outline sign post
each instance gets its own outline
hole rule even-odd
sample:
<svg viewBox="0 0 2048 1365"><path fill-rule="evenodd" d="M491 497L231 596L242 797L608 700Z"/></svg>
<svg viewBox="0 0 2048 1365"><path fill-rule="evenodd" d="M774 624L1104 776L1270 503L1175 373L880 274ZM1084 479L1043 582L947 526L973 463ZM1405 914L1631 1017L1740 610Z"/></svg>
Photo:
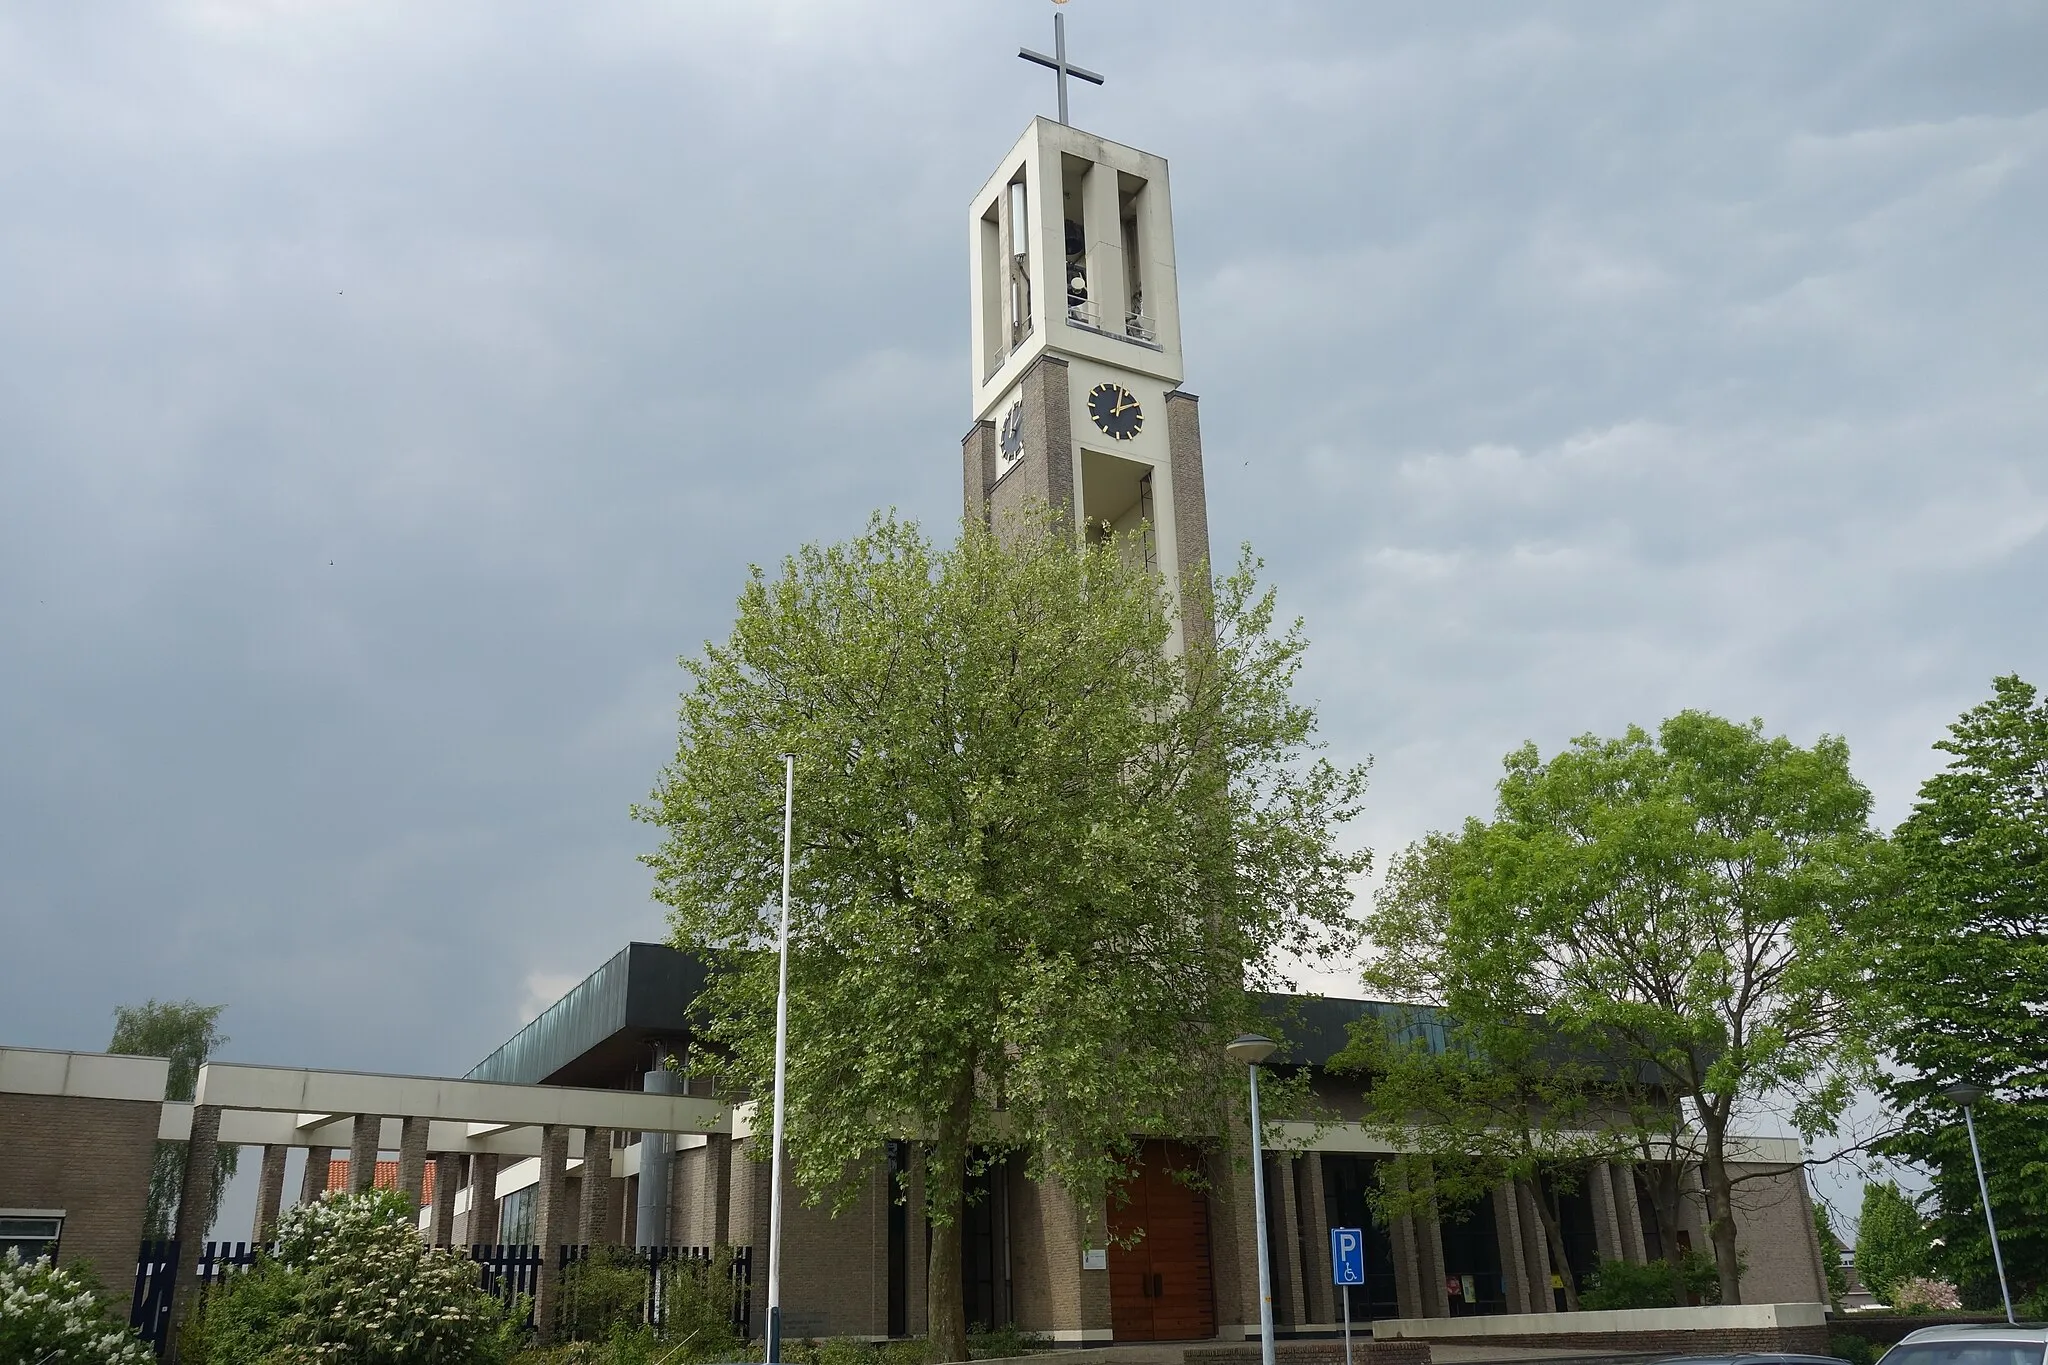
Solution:
<svg viewBox="0 0 2048 1365"><path fill-rule="evenodd" d="M1334 1284L1342 1288L1345 1353L1345 1365L1352 1365L1350 1290L1352 1286L1364 1284L1364 1248L1362 1230L1355 1228L1333 1228L1330 1232Z"/></svg>

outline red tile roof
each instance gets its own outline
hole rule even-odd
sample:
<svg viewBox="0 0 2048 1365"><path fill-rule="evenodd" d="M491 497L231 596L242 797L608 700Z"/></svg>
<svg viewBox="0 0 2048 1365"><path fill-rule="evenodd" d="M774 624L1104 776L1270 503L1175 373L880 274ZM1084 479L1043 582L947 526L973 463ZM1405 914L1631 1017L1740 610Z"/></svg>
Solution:
<svg viewBox="0 0 2048 1365"><path fill-rule="evenodd" d="M349 1187L349 1161L345 1158L330 1160L326 1188L327 1192L346 1191ZM378 1160L375 1165L373 1180L374 1187L381 1189L398 1189L398 1162L394 1160ZM425 1207L432 1203L435 1187L436 1164L430 1160L425 1167L420 1206Z"/></svg>

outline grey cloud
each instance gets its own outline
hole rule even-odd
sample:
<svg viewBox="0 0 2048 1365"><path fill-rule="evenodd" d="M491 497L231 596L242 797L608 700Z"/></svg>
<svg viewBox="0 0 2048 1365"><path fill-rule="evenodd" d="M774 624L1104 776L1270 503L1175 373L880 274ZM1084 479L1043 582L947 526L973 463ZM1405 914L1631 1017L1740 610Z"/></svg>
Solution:
<svg viewBox="0 0 2048 1365"><path fill-rule="evenodd" d="M517 1025L533 993L662 928L635 856L651 839L627 817L672 744L676 657L722 631L744 570L894 505L942 530L958 514L958 440L967 420L964 205L1050 89L1010 53L1047 40L1043 4L367 5L308 10L219 1L128 10L14 9L0 16L0 933L0 1039L68 1048L103 1044L113 1005L156 993L226 1001L238 1058L428 1071L465 1067ZM1383 852L1486 807L1501 753L1701 706L1849 739L1887 820L1903 814L1943 725L2010 667L2048 682L2039 585L2048 579L2047 80L2048 25L2032 5L1548 6L1505 11L1082 0L1068 7L1075 54L1112 81L1075 94L1079 122L1173 158L1189 382L1202 399L1217 548L1250 538L1317 642L1307 678L1340 754L1379 757L1364 839Z"/></svg>

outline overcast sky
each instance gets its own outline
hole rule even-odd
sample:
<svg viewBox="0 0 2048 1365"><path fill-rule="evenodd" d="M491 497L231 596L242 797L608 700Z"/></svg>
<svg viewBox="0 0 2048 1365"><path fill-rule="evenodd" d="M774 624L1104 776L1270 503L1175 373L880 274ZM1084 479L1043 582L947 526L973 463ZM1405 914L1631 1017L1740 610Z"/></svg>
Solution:
<svg viewBox="0 0 2048 1365"><path fill-rule="evenodd" d="M458 1074L629 939L664 935L628 810L672 752L678 657L724 631L746 570L893 506L949 535L969 407L965 205L1032 115L1053 112L1051 77L1013 54L1052 42L1045 0L671 0L667 3L217 3L0 8L0 1042L103 1048L115 1005L152 996L226 1002L229 1059ZM1488 807L1503 752L1706 707L1795 737L1844 734L1887 827L1905 812L1944 726L2008 669L2048 684L2048 10L2014 3L1415 5L1078 0L1067 6L1072 55L1110 78L1073 94L1077 124L1171 159L1189 388L1202 396L1214 544L1252 543L1317 644L1306 680L1337 753L1378 765L1361 839L1382 853Z"/></svg>

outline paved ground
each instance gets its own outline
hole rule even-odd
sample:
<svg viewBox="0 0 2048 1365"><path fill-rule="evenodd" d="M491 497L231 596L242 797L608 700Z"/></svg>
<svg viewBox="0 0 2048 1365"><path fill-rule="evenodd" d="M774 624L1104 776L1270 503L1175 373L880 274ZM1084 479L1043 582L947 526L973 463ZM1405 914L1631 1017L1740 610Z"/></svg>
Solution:
<svg viewBox="0 0 2048 1365"><path fill-rule="evenodd" d="M1552 1365L1623 1365L1657 1358L1636 1353L1630 1354L1589 1352L1583 1349L1533 1348L1488 1345L1479 1343L1431 1343L1432 1365L1515 1365L1516 1361ZM1173 1343L1147 1343L1033 1352L1028 1359L1053 1365L1183 1365L1183 1352L1193 1347L1212 1347L1223 1343L1210 1340ZM1290 1341L1276 1342L1276 1353L1282 1365L1286 1363Z"/></svg>

